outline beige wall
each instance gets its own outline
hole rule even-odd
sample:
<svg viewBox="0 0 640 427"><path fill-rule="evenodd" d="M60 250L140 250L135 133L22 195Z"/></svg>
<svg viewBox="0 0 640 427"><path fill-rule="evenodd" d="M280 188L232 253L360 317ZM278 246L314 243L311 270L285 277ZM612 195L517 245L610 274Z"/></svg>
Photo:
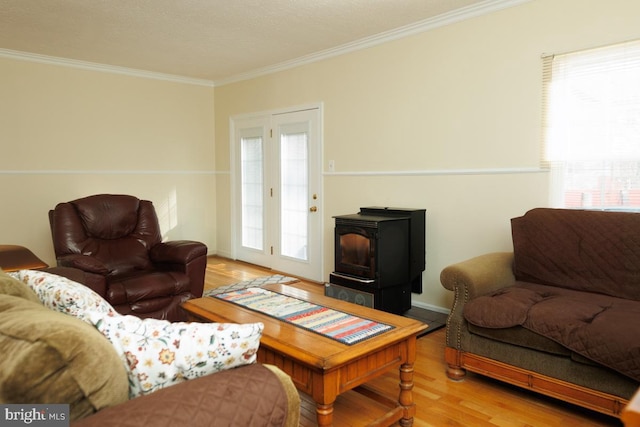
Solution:
<svg viewBox="0 0 640 427"><path fill-rule="evenodd" d="M231 254L229 118L234 115L320 102L324 103L323 201L325 280L333 268L333 215L357 212L358 207L373 205L427 208L427 269L423 276L425 293L413 296L417 305L448 308L452 296L440 286L438 276L445 265L489 251L511 249L509 219L535 206L547 205L547 174L536 171L540 137L540 54L586 48L640 37L640 3L635 0L588 1L580 0L533 0L522 5L380 45L278 73L216 88L11 59L0 57L0 198L0 243L27 245L49 263L54 263L46 212L58 202L101 192L128 193L155 201L166 239L198 239L208 244L211 253ZM326 172L328 159L336 161L336 174Z"/></svg>
<svg viewBox="0 0 640 427"><path fill-rule="evenodd" d="M25 245L50 264L55 264L48 223L47 213L56 203L98 193L125 193L154 201L163 233L166 239L193 239L205 242L213 254L216 250L215 219L214 122L213 88L209 87L0 57L0 137L2 164L0 168L0 243Z"/></svg>
<svg viewBox="0 0 640 427"><path fill-rule="evenodd" d="M217 183L217 251L231 253L229 166L229 116L318 102L324 103L324 132L323 165L326 173L328 160L335 160L336 174L325 173L323 201L325 280L333 268L333 215L355 213L359 207L369 205L427 208L427 269L423 276L425 291L413 297L416 305L449 308L452 296L439 284L439 273L445 265L490 251L511 250L509 219L533 207L548 205L547 174L537 171L541 131L541 54L577 50L640 37L640 2L633 0L590 1L578 0L534 0L522 5L366 49L247 81L224 85L215 89L216 169L220 174Z"/></svg>

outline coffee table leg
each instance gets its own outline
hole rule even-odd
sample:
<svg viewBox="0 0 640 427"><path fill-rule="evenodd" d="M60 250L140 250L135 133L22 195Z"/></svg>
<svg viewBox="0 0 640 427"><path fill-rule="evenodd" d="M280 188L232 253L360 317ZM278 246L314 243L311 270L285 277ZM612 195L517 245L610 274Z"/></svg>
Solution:
<svg viewBox="0 0 640 427"><path fill-rule="evenodd" d="M402 419L399 422L400 426L405 427L413 426L413 419L416 411L416 407L413 401L413 396L412 391L414 383L413 382L413 376L414 370L413 363L406 363L401 365L399 372L400 374L400 387L399 402L400 406L404 408Z"/></svg>
<svg viewBox="0 0 640 427"><path fill-rule="evenodd" d="M319 427L329 426L333 426L333 403L325 404L317 403L316 406L317 422Z"/></svg>
<svg viewBox="0 0 640 427"><path fill-rule="evenodd" d="M316 404L316 411L317 423L319 427L328 427L333 426L334 403L337 397L337 392L339 388L338 381L338 369L330 372L314 372L312 376L312 391L311 396Z"/></svg>

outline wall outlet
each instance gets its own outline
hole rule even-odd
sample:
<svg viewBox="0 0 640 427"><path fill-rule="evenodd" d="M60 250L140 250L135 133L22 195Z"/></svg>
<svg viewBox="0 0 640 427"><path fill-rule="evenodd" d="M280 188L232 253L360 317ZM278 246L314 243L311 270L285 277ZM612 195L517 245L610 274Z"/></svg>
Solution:
<svg viewBox="0 0 640 427"><path fill-rule="evenodd" d="M335 172L335 161L333 160L329 160L328 165L328 171L331 172Z"/></svg>

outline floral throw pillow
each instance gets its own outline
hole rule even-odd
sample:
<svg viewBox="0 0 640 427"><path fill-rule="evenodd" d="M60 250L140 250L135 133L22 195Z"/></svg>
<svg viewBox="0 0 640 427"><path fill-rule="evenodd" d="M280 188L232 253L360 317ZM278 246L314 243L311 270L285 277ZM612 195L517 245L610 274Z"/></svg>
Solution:
<svg viewBox="0 0 640 427"><path fill-rule="evenodd" d="M264 326L261 322L248 324L171 322L151 318L143 319L129 315L114 317L93 312L90 317L98 330L109 339L123 360L128 370L131 398L150 393L162 388L184 381L242 365L254 363L257 357L257 351Z"/></svg>
<svg viewBox="0 0 640 427"><path fill-rule="evenodd" d="M30 287L34 291L45 306L53 310L74 316L88 323L92 323L87 317L87 312L96 312L111 316L119 315L113 307L99 295L88 287L64 277L43 271L31 270L18 270L20 271L10 273L13 277L21 281Z"/></svg>

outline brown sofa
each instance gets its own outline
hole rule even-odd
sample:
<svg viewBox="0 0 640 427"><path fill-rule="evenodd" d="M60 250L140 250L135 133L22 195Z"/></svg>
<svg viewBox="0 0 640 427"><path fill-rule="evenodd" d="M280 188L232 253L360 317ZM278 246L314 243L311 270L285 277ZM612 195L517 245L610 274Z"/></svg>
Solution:
<svg viewBox="0 0 640 427"><path fill-rule="evenodd" d="M463 379L466 369L617 417L640 384L640 217L638 213L537 208L511 220L514 251L487 254L446 267L441 273L441 284L454 293L454 303L447 322L445 356L448 366L447 375L452 379Z"/></svg>
<svg viewBox="0 0 640 427"><path fill-rule="evenodd" d="M124 364L111 344L97 329L77 318L45 307L34 292L23 283L0 270L0 347L4 353L0 363L0 403L30 404L67 403L72 426L208 426L299 426L300 398L290 378L276 367L253 363L190 380L129 400L129 383Z"/></svg>
<svg viewBox="0 0 640 427"><path fill-rule="evenodd" d="M183 240L162 242L159 222L152 202L139 199L131 195L98 194L59 204L49 213L53 244L58 266L78 269L83 272L82 276L73 279L88 286L106 300L120 313L176 321L186 321L186 315L180 305L188 299L202 296L207 258L207 248L203 243Z"/></svg>

